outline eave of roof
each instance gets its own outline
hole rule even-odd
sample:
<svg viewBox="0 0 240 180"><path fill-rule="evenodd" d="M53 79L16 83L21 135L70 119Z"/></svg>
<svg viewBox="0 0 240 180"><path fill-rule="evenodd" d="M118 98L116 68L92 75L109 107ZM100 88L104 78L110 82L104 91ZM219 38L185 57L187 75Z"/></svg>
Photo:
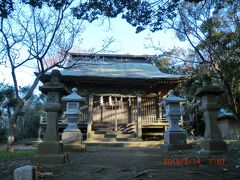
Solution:
<svg viewBox="0 0 240 180"><path fill-rule="evenodd" d="M64 76L71 76L86 77L84 76L90 77L88 76L97 77L101 77L124 78L129 78L129 79L133 78L138 79L138 78L143 79L162 79L181 78L182 76L164 73L163 73L154 65L148 61L139 61L139 59L135 60L136 61L131 60L127 61L120 61L106 60L108 61L96 59L92 60L80 59L75 59L73 60L69 60L68 64L67 65L68 67L72 66L73 63L76 63L72 68L63 70L62 69L61 74Z"/></svg>
<svg viewBox="0 0 240 180"><path fill-rule="evenodd" d="M144 55L138 56L140 55L133 55L111 54L100 54L91 56L88 54L70 53L70 59L68 59L67 66L71 66L72 63L77 62L76 65L69 69L65 69L61 71L62 79L67 80L71 80L75 79L82 80L89 80L112 81L123 80L134 81L143 82L141 81L169 82L171 81L175 83L182 80L186 79L184 76L171 74L163 73L153 64L151 62L151 58L157 57L150 55L146 56ZM48 79L49 71L42 79Z"/></svg>

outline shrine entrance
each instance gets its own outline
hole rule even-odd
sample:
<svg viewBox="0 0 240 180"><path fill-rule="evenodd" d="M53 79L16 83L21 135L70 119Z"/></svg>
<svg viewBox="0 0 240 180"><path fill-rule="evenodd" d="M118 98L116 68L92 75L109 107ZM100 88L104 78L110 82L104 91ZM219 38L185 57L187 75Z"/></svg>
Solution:
<svg viewBox="0 0 240 180"><path fill-rule="evenodd" d="M133 123L133 125L136 121L136 116L137 112L135 107L134 104L136 104L136 97L116 96L107 95L103 96L94 96L93 109L93 129L102 128L108 129L110 131L117 131L123 126L129 123Z"/></svg>

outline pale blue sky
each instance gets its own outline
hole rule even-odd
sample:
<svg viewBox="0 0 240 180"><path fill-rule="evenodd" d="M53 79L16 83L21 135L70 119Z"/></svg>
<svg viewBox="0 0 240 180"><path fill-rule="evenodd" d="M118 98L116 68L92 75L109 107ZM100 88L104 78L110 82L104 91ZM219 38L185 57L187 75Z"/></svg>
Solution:
<svg viewBox="0 0 240 180"><path fill-rule="evenodd" d="M97 50L101 49L102 41L108 37L112 37L116 40L110 47L110 49L115 51L114 54L122 54L145 55L153 55L158 53L152 49L145 49L144 44L148 44L148 41L145 39L149 36L152 37L155 43L160 42L160 47L166 50L176 47L183 47L187 48L188 44L179 41L175 36L174 32L169 30L152 33L148 30L142 32L137 34L135 32L135 28L130 25L124 20L120 18L110 20L110 29L109 24L106 19L103 25L101 21L97 21L91 24L86 23L86 28L82 35L83 40L81 44L77 44L76 47L86 50L91 48L95 48L97 52ZM23 68L17 72L17 76L19 83L19 85L24 86L30 84L34 79L33 69ZM1 65L0 70L0 83L5 79L5 83L9 83L12 84L11 73L10 75L10 70Z"/></svg>
<svg viewBox="0 0 240 180"><path fill-rule="evenodd" d="M145 49L144 44L148 44L148 41L145 39L149 36L153 38L156 43L160 41L161 47L167 50L175 47L188 47L188 44L184 42L180 42L175 36L174 32L170 30L165 30L152 33L148 30L142 32L137 34L135 32L135 28L128 24L125 20L120 18L110 20L110 30L108 26L109 24L106 19L103 25L100 20L86 26L86 30L83 34L83 41L80 46L87 49L93 47L100 50L102 41L107 37L113 37L116 41L111 47L110 49L115 50L121 50L115 53L132 54L138 55L149 54L156 54L157 52L152 49Z"/></svg>

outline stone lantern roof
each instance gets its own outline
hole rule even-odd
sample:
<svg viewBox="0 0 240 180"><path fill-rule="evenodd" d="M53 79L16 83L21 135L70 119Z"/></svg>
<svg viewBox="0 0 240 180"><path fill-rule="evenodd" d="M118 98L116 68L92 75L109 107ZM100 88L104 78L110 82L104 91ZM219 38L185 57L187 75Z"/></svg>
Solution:
<svg viewBox="0 0 240 180"><path fill-rule="evenodd" d="M59 70L52 70L51 75L50 81L46 83L42 86L39 87L39 89L43 94L47 94L47 92L56 92L54 91L63 92L64 94L68 91L66 91L66 86L61 81L60 83L60 78L61 74Z"/></svg>
<svg viewBox="0 0 240 180"><path fill-rule="evenodd" d="M78 102L85 101L85 98L77 94L77 88L73 88L72 91L72 93L71 94L66 96L62 98L62 101L71 102Z"/></svg>
<svg viewBox="0 0 240 180"><path fill-rule="evenodd" d="M159 103L159 106L161 106L165 104L165 103L169 104L167 103L175 103L186 102L187 100L176 96L173 94L174 92L175 91L171 90L168 92L168 96L164 99L163 100L163 101Z"/></svg>
<svg viewBox="0 0 240 180"><path fill-rule="evenodd" d="M188 100L175 96L173 93L175 92L172 90L170 90L168 94L168 96L163 100L167 103L172 102L176 103L181 102L185 102Z"/></svg>

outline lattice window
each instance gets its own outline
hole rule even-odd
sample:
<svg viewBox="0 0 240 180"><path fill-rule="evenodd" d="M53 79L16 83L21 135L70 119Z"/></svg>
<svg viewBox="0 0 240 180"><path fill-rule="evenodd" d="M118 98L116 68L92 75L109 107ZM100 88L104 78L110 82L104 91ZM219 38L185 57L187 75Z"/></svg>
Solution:
<svg viewBox="0 0 240 180"><path fill-rule="evenodd" d="M68 103L68 109L71 110L76 110L78 108L77 103Z"/></svg>
<svg viewBox="0 0 240 180"><path fill-rule="evenodd" d="M170 111L176 112L180 112L180 106L178 105L170 105Z"/></svg>

